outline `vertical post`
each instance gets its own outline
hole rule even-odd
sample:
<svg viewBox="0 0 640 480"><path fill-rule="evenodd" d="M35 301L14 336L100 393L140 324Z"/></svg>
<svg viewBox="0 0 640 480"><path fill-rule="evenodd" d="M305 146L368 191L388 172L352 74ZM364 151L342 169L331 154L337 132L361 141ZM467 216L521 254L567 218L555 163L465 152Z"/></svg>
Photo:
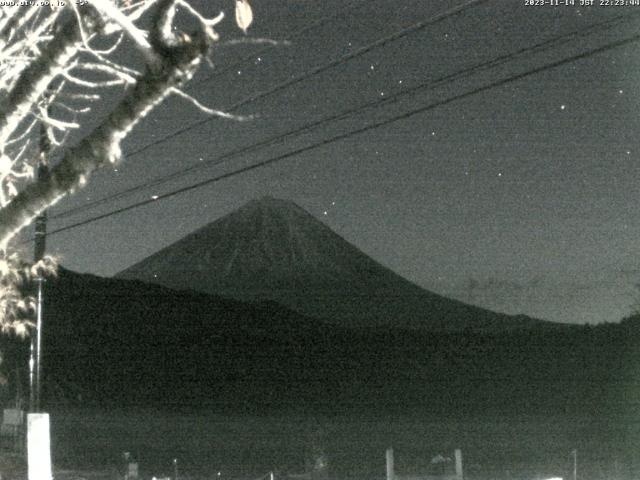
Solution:
<svg viewBox="0 0 640 480"><path fill-rule="evenodd" d="M575 449L572 451L573 461L573 480L577 480L577 449Z"/></svg>
<svg viewBox="0 0 640 480"><path fill-rule="evenodd" d="M28 480L52 480L52 474L50 448L50 436L49 415L45 413L29 413L27 416L27 446L28 468Z"/></svg>
<svg viewBox="0 0 640 480"><path fill-rule="evenodd" d="M386 451L386 480L395 480L394 459L394 455L393 448L389 447Z"/></svg>
<svg viewBox="0 0 640 480"><path fill-rule="evenodd" d="M35 335L32 335L30 342L29 369L29 412L35 412L35 352L36 344Z"/></svg>
<svg viewBox="0 0 640 480"><path fill-rule="evenodd" d="M178 462L177 458L175 458L173 459L174 475L174 480L178 480L179 479L178 472Z"/></svg>
<svg viewBox="0 0 640 480"><path fill-rule="evenodd" d="M37 293L37 300L36 331L35 366L35 391L34 412L41 412L41 404L40 400L41 394L41 361L42 339L42 327L43 305L43 283L44 279L40 276L36 279L38 288Z"/></svg>
<svg viewBox="0 0 640 480"><path fill-rule="evenodd" d="M455 449L454 456L455 454L455 465L456 479L459 480L463 480L463 475L462 456L461 449Z"/></svg>
<svg viewBox="0 0 640 480"><path fill-rule="evenodd" d="M36 279L37 287L36 320L36 329L35 334L31 339L29 367L30 371L30 412L40 412L41 380L41 359L42 337L43 303L43 285L44 279L40 276ZM47 155L50 150L51 145L46 126L43 124L40 128L39 144L40 150L39 160L36 173L39 181L48 178L49 174L49 168ZM35 225L34 263L43 259L46 248L46 239L47 213L46 210L36 217Z"/></svg>
<svg viewBox="0 0 640 480"><path fill-rule="evenodd" d="M41 412L40 398L41 394L41 360L42 338L43 308L43 287L44 279L39 274L37 279L36 328L35 334L31 338L29 366L29 385L30 389L29 406L30 413L27 417L27 448L28 480L52 480L50 441L49 415ZM40 151L37 172L37 179L45 179L49 176L48 155L50 148L50 141L46 127L43 123L40 128ZM35 236L34 259L35 263L43 259L46 245L46 225L47 219L45 210L35 220Z"/></svg>

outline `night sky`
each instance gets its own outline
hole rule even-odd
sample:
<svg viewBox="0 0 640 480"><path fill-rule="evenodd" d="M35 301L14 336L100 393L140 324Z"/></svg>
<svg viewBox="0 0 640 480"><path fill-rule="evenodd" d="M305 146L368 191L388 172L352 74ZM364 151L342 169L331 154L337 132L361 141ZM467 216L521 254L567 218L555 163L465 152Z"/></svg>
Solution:
<svg viewBox="0 0 640 480"><path fill-rule="evenodd" d="M633 285L640 282L640 181L640 116L640 54L638 41L493 88L371 131L334 142L260 169L49 237L49 247L67 268L109 276L257 197L269 195L295 201L370 256L426 289L499 311L576 323L620 320L640 296ZM94 175L85 189L52 209L54 215L182 168L215 159L220 155L316 120L572 32L582 31L544 51L525 54L505 64L363 112L252 153L71 216L50 220L51 230L317 142L325 138L452 97L638 33L640 26L640 7L598 6L525 6L525 0L495 0L479 5L240 108L235 113L256 116L247 122L214 119L135 155L116 167ZM205 105L223 109L408 26L467 2L462 1L386 0L252 0L256 19L247 38L291 39L291 45L278 46L223 44L244 37L233 23L233 1L194 3L211 15L224 8L228 16L221 30L222 44L212 53L213 69L204 67L189 90ZM206 117L183 100L171 99L142 123L126 141L124 152L132 151ZM620 20L594 33L583 29L619 15ZM334 19L295 37L297 31L335 13Z"/></svg>

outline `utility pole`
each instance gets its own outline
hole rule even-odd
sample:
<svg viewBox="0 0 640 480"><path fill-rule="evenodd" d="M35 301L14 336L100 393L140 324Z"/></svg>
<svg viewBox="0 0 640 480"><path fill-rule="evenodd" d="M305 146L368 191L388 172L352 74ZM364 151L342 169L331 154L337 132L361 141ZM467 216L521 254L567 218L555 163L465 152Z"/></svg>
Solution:
<svg viewBox="0 0 640 480"><path fill-rule="evenodd" d="M30 374L30 393L29 412L40 412L41 382L41 360L44 295L43 284L45 279L39 274L36 280L36 332L31 338L30 358L29 362ZM51 145L46 126L43 122L40 128L39 144L40 151L36 174L38 180L45 180L49 175L48 155ZM35 220L35 233L34 262L40 261L44 256L46 244L47 213L45 209Z"/></svg>
<svg viewBox="0 0 640 480"><path fill-rule="evenodd" d="M45 280L39 273L36 282L37 293L36 314L36 330L31 338L30 373L30 393L29 412L27 416L26 435L28 474L28 480L52 480L50 433L50 421L48 413L41 413L41 359L44 293L43 289ZM48 155L51 145L46 126L44 122L40 125L39 146L40 150L36 175L39 180L45 180L49 175ZM35 262L42 260L46 246L46 228L47 218L46 210L38 215L35 222L35 239L34 258Z"/></svg>

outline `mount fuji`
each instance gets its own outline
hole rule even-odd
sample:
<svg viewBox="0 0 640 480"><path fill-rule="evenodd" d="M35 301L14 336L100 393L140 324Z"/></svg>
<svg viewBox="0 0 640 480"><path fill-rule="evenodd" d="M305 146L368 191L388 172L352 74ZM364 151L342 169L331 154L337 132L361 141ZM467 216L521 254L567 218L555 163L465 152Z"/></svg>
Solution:
<svg viewBox="0 0 640 480"><path fill-rule="evenodd" d="M522 316L512 316L493 312L442 296L417 286L372 259L296 204L287 200L266 197L251 201L235 211L199 229L117 274L116 278L140 280L178 290L188 290L224 296L243 301L274 301L305 315L355 328L380 327L394 327L412 330L452 332L470 330L489 332L528 328L549 323Z"/></svg>

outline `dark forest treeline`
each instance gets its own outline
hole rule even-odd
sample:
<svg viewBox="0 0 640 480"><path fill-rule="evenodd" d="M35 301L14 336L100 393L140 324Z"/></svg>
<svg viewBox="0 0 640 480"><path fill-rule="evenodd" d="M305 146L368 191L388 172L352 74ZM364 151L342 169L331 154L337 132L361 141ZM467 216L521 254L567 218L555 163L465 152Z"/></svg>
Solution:
<svg viewBox="0 0 640 480"><path fill-rule="evenodd" d="M640 373L640 317L631 317L619 323L585 326L543 324L527 329L488 334L470 329L456 333L422 332L387 329L350 329L306 317L271 302L251 304L185 291L180 292L136 282L81 275L62 270L59 279L48 282L44 344L45 397L52 403L105 406L155 405L170 408L200 408L252 412L283 411L418 411L426 413L524 413L625 415L637 411ZM26 364L26 343L5 341L5 368L13 379L11 365Z"/></svg>

